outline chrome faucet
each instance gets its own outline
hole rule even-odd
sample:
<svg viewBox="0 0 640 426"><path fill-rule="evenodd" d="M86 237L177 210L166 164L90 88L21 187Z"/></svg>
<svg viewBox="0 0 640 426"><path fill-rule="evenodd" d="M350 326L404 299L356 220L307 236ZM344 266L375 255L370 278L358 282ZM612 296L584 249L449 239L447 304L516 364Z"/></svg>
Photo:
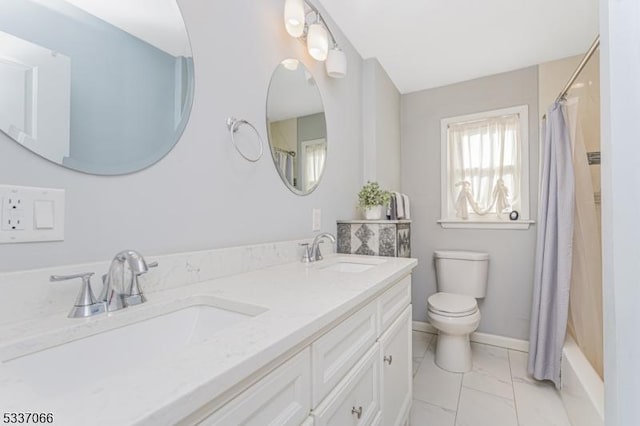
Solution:
<svg viewBox="0 0 640 426"><path fill-rule="evenodd" d="M148 272L149 267L157 266L156 262L148 265L141 254L133 250L125 250L117 254L112 261L108 271L103 277L103 288L100 296L98 300L105 303L106 310L110 312L119 310L130 305L134 305L142 303L146 300L141 292L138 281L138 277ZM129 266L131 273L131 278L128 286L125 290L125 265Z"/></svg>
<svg viewBox="0 0 640 426"><path fill-rule="evenodd" d="M328 239L332 243L336 244L336 238L330 233L326 232L320 234L315 237L310 248L310 262L319 261L323 259L319 246L320 242L324 239Z"/></svg>
<svg viewBox="0 0 640 426"><path fill-rule="evenodd" d="M96 299L92 290L90 279L94 272L81 273L67 276L51 275L50 281L55 282L78 278L82 279L83 283L74 305L69 314L69 318L84 318L111 311L115 311L125 307L139 304L147 301L139 287L138 277L147 272L149 268L158 267L158 262L147 263L141 254L132 250L126 250L117 254L112 261L108 273L102 276L103 286L101 295ZM131 271L131 278L128 286L125 290L125 265L128 265Z"/></svg>

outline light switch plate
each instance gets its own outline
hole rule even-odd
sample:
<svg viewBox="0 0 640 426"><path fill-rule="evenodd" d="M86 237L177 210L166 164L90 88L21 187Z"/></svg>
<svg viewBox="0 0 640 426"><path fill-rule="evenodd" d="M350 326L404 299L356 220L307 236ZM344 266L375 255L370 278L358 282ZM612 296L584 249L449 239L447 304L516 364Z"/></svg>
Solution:
<svg viewBox="0 0 640 426"><path fill-rule="evenodd" d="M64 240L65 191L60 189L39 188L7 185L0 185L0 218L2 225L0 229L0 244L49 241L60 241Z"/></svg>
<svg viewBox="0 0 640 426"><path fill-rule="evenodd" d="M51 200L36 200L34 203L34 228L39 230L50 229L55 229L55 203Z"/></svg>

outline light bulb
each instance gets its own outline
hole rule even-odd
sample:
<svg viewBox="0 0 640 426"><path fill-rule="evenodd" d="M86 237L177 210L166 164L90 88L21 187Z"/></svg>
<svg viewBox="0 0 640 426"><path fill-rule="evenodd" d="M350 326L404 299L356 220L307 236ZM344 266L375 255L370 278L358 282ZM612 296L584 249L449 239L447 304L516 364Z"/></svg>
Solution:
<svg viewBox="0 0 640 426"><path fill-rule="evenodd" d="M315 59L319 61L323 61L327 59L329 44L327 31L322 24L317 23L309 26L307 37L307 47L310 55Z"/></svg>
<svg viewBox="0 0 640 426"><path fill-rule="evenodd" d="M297 70L299 65L299 61L296 59L290 58L282 61L282 65L288 70L292 71L296 71Z"/></svg>
<svg viewBox="0 0 640 426"><path fill-rule="evenodd" d="M344 78L347 73L347 63L346 54L340 49L337 46L329 51L328 56L326 62L326 71L329 76L333 78Z"/></svg>
<svg viewBox="0 0 640 426"><path fill-rule="evenodd" d="M293 37L297 38L302 36L304 32L305 15L304 6L304 0L285 0L284 16L286 31Z"/></svg>

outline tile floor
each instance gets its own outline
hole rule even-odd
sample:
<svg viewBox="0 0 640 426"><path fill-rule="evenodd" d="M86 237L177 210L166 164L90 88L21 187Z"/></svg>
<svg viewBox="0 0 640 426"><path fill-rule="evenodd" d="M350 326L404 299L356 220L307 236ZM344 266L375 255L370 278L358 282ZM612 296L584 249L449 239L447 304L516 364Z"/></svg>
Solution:
<svg viewBox="0 0 640 426"><path fill-rule="evenodd" d="M473 359L473 370L464 374L451 373L441 369L435 365L434 354L437 337L431 334L413 331L413 362L414 382L413 395L414 399L411 420L411 426L571 426L559 395L551 384L534 382L526 373L527 353L486 345L472 343Z"/></svg>

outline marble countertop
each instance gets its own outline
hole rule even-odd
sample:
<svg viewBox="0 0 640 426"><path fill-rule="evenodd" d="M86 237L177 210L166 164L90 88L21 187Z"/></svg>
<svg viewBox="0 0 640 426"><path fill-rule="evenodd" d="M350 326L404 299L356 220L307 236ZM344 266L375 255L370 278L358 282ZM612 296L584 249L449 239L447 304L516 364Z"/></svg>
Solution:
<svg viewBox="0 0 640 426"><path fill-rule="evenodd" d="M319 333L341 317L352 312L379 294L400 278L411 272L418 262L414 259L390 258L365 271L356 273L327 270L322 267L341 261L368 263L382 258L351 255L330 255L323 261L308 265L295 262L148 294L148 303L88 319L68 319L65 311L55 315L13 324L0 328L0 406L4 412L50 412L54 414L55 424L74 425L119 425L134 424L153 425L174 424L208 403L220 398L258 371L263 371L279 358ZM12 365L11 359L163 314L188 306L207 304L211 301L254 306L255 316L247 318L212 335L204 342L191 345L169 356L137 360L135 352L131 354L131 363L119 372L97 382L88 377L70 391L50 394L27 384Z"/></svg>

